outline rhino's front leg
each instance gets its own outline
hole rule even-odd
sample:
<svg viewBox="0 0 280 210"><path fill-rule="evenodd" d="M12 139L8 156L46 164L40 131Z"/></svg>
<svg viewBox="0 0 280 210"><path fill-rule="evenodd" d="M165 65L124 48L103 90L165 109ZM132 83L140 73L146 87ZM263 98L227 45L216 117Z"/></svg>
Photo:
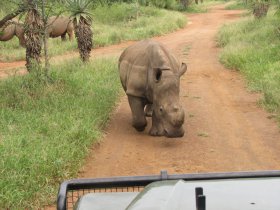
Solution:
<svg viewBox="0 0 280 210"><path fill-rule="evenodd" d="M163 136L165 131L164 132L164 128L163 128L161 120L159 119L158 118L155 114L156 113L153 113L152 118L152 126L149 132L150 135L155 136Z"/></svg>
<svg viewBox="0 0 280 210"><path fill-rule="evenodd" d="M146 118L145 117L144 108L145 104L143 99L142 98L128 95L128 99L129 103L132 113L132 124L134 128L138 131L143 131L145 128L147 124Z"/></svg>

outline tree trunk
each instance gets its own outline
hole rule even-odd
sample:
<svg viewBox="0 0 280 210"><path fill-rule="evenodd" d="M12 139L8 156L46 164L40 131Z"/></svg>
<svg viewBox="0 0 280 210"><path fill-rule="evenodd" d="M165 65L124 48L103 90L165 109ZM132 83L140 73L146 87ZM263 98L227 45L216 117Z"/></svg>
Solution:
<svg viewBox="0 0 280 210"><path fill-rule="evenodd" d="M27 69L30 73L33 69L39 70L40 66L40 57L42 46L42 35L43 25L41 17L39 13L36 8L37 8L33 0L28 0L29 8L29 10L26 16L25 23L24 31L26 38L26 65Z"/></svg>
<svg viewBox="0 0 280 210"><path fill-rule="evenodd" d="M75 33L78 44L79 53L81 58L83 62L85 62L89 61L90 55L91 50L93 45L92 39L93 33L91 29L91 22L90 22L86 19L83 17L82 16L79 20L79 22L77 22L77 19L73 19L75 20L73 21L74 25Z"/></svg>

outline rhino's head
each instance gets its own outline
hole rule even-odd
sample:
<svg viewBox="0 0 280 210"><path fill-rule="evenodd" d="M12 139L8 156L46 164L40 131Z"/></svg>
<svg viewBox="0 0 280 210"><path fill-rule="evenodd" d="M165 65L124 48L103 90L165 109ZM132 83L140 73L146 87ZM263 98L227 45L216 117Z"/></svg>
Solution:
<svg viewBox="0 0 280 210"><path fill-rule="evenodd" d="M164 135L168 137L182 137L184 134L183 124L184 122L184 111L179 102L179 97L180 77L185 73L187 69L187 64L183 63L178 71L172 71L169 67L161 68L154 68L153 73L154 84L153 87L153 114L152 116L153 124L155 124L150 131L151 135L157 135L161 136Z"/></svg>

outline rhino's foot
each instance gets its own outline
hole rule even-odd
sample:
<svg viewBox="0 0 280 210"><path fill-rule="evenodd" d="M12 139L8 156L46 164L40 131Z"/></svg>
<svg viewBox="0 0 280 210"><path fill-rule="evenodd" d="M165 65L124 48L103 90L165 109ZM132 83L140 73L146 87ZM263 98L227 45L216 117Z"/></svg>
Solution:
<svg viewBox="0 0 280 210"><path fill-rule="evenodd" d="M164 134L164 132L162 131L160 131L156 128L152 127L149 132L150 135L153 136L163 136Z"/></svg>
<svg viewBox="0 0 280 210"><path fill-rule="evenodd" d="M147 122L143 123L133 123L133 127L139 132L140 132L144 131L147 124Z"/></svg>
<svg viewBox="0 0 280 210"><path fill-rule="evenodd" d="M144 131L146 126L139 127L135 127L134 125L134 128L139 132L140 132Z"/></svg>

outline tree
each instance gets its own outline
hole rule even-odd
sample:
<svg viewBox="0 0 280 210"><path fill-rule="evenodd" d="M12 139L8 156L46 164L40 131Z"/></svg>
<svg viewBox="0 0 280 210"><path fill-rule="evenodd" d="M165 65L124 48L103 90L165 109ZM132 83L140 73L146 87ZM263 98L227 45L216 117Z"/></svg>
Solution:
<svg viewBox="0 0 280 210"><path fill-rule="evenodd" d="M92 21L91 15L88 10L89 6L91 2L90 0L66 0L67 5L67 9L71 12L71 18L73 21L75 33L76 38L78 43L78 47L81 59L85 62L89 60L90 56L90 54L93 44L92 38L93 34L91 27Z"/></svg>
<svg viewBox="0 0 280 210"><path fill-rule="evenodd" d="M40 63L40 57L42 46L42 27L43 29L42 19L40 14L38 10L38 0L22 0L18 5L18 9L12 13L9 14L4 17L0 22L0 27L4 25L8 21L17 16L25 12L27 12L27 13L24 24L24 31L26 51L26 66L28 71L30 72L35 66L38 67Z"/></svg>
<svg viewBox="0 0 280 210"><path fill-rule="evenodd" d="M48 76L49 66L48 50L47 33L47 27L48 29L47 21L50 14L49 13L53 10L53 5L45 3L49 0L18 0L19 3L13 2L18 5L17 10L5 16L0 22L1 25L4 26L13 18L26 12L27 13L24 24L24 34L25 38L24 41L24 45L26 45L26 66L28 71L30 72L34 70L41 71L42 69L40 63L40 57L42 49L42 43L44 47L45 67L44 71L46 76ZM57 17L62 13L57 14ZM49 11L46 12L47 7Z"/></svg>
<svg viewBox="0 0 280 210"><path fill-rule="evenodd" d="M24 29L26 46L26 65L27 69L29 72L34 68L38 68L40 65L40 58L42 47L42 39L43 23L42 18L38 10L38 2L35 0L27 0L28 2L28 9L24 25L25 25Z"/></svg>

